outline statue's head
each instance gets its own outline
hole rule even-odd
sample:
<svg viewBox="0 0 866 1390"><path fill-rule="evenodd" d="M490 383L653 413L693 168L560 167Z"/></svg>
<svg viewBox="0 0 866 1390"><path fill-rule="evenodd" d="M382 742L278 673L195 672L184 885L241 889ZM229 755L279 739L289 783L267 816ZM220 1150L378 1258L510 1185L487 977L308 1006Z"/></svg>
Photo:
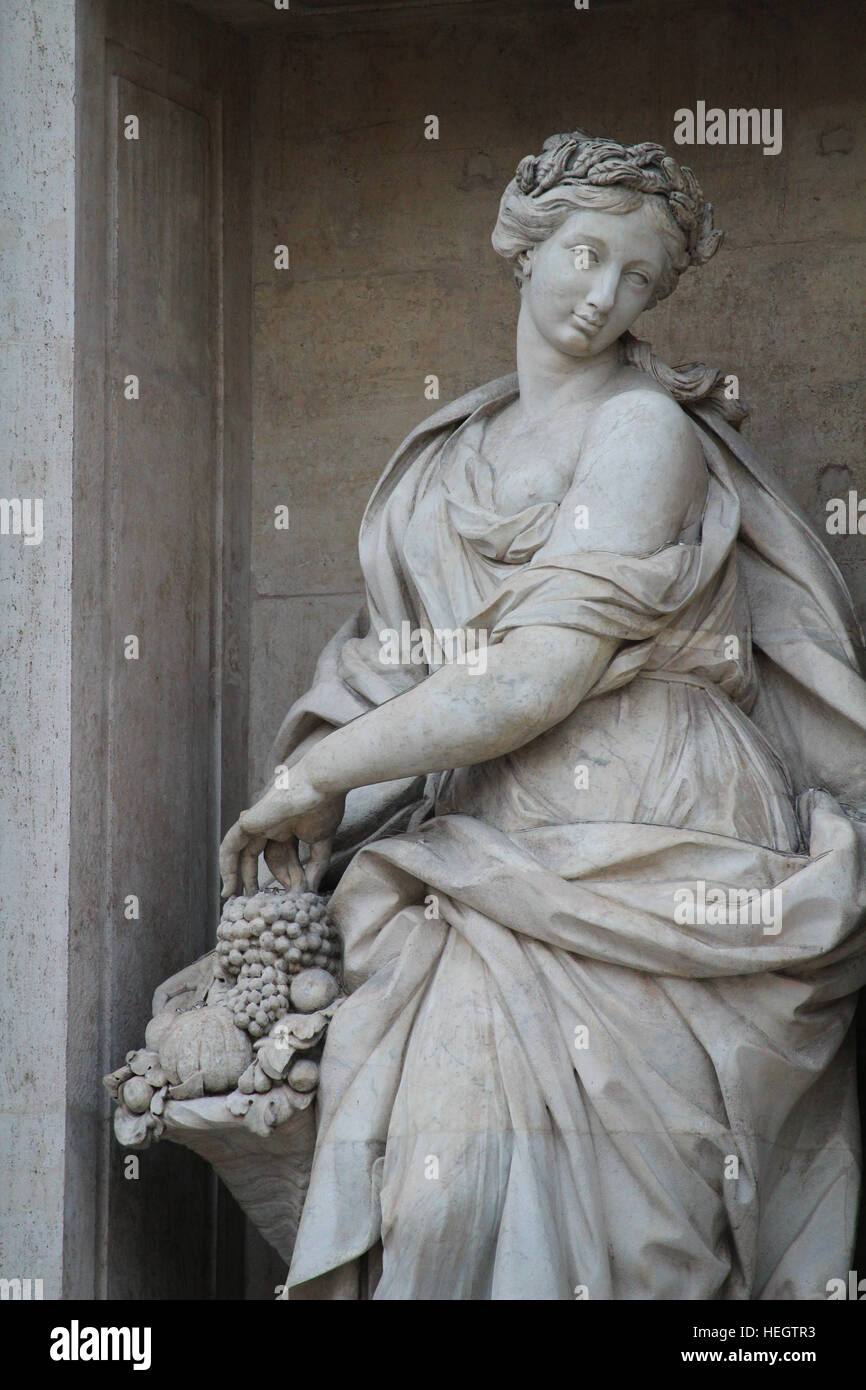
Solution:
<svg viewBox="0 0 866 1390"><path fill-rule="evenodd" d="M542 335L571 356L594 356L620 337L645 310L672 293L684 269L706 262L717 250L723 234L713 227L712 206L706 202L694 174L653 142L627 146L576 131L546 139L541 155L524 157L504 193L492 239L495 250L512 264L526 306Z"/></svg>

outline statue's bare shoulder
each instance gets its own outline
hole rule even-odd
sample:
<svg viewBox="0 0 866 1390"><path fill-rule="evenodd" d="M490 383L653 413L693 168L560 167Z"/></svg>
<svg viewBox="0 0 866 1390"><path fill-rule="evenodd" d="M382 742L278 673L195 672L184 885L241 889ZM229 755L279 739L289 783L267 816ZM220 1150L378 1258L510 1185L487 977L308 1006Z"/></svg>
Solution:
<svg viewBox="0 0 866 1390"><path fill-rule="evenodd" d="M707 471L698 435L688 416L666 390L641 373L624 373L619 389L602 400L592 412L583 435L572 484L563 503L556 546L560 548L566 526L571 548L602 549L645 555L677 540L686 526L700 517L706 496ZM575 526L575 508L586 507L585 526Z"/></svg>

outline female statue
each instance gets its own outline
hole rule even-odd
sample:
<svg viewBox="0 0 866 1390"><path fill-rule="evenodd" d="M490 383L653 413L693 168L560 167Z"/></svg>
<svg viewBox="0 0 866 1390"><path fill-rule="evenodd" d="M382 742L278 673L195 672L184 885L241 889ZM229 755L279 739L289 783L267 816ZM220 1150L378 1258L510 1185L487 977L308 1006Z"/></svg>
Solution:
<svg viewBox="0 0 866 1390"><path fill-rule="evenodd" d="M859 1145L851 1020L864 971L866 688L857 665L863 642L843 580L816 537L737 432L744 412L710 368L670 369L629 333L639 314L673 291L682 272L709 259L721 239L695 177L652 143L624 146L577 131L547 140L540 157L523 159L503 197L492 243L514 268L520 291L516 376L491 382L441 410L405 440L372 494L359 535L367 603L323 651L311 689L286 716L273 758L290 769L230 831L221 850L225 893L256 886L259 853L284 885L300 885L299 842L309 845L308 882L342 872L330 909L344 936L347 999L333 1020L323 1060L317 1149L289 1279L289 1297L355 1296L361 1256L376 1299L815 1299L848 1270L858 1201ZM393 661L385 642L408 621L413 632L459 631L485 639L484 660Z"/></svg>

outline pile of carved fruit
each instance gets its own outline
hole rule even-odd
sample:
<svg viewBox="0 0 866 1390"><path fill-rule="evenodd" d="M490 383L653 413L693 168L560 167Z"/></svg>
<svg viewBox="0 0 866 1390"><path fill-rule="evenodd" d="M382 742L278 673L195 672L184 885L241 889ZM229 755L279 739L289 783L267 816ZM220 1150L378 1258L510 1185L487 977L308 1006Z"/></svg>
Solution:
<svg viewBox="0 0 866 1390"><path fill-rule="evenodd" d="M292 894L276 888L227 901L219 928L217 950L168 982L175 988L146 1027L144 1048L127 1054L125 1065L103 1079L117 1105L115 1124L116 1137L126 1146L139 1146L164 1133L166 1102L225 1096L230 1112L261 1132L311 1104L319 1075L318 1060L331 1016L341 1002L339 980L340 942L327 917L327 899L311 892Z"/></svg>
<svg viewBox="0 0 866 1390"><path fill-rule="evenodd" d="M327 916L327 898L310 891L297 894L276 888L266 889L249 898L237 896L227 901L217 933L217 952L226 975L233 983L226 998L237 1026L257 1040L291 1010L306 1012L329 1005L338 991L330 983L339 975L340 941Z"/></svg>

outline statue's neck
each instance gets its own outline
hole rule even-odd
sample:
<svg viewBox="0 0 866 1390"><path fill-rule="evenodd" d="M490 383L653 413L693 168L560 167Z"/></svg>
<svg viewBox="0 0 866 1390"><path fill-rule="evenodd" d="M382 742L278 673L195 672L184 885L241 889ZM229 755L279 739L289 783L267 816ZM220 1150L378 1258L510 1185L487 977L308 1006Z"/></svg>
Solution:
<svg viewBox="0 0 866 1390"><path fill-rule="evenodd" d="M614 343L593 357L574 357L560 351L540 335L524 304L521 308L517 330L516 358L521 410L530 420L547 416L552 409L562 406L575 405L603 391L621 366L618 344Z"/></svg>

